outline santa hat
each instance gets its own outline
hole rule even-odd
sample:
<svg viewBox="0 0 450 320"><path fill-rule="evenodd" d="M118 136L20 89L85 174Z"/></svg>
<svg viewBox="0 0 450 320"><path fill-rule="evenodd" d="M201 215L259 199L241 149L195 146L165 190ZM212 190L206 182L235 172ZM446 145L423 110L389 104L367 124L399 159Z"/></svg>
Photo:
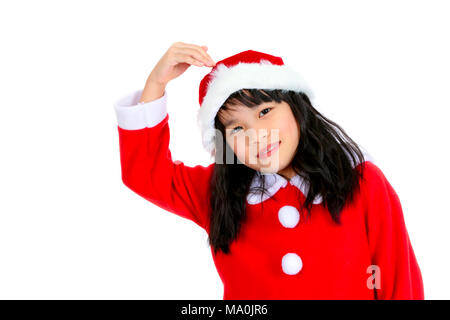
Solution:
<svg viewBox="0 0 450 320"><path fill-rule="evenodd" d="M197 115L197 122L201 129L203 147L214 157L215 153L215 133L214 120L217 113L223 104L232 93L242 89L282 89L305 93L309 99L313 99L313 94L304 80L296 71L285 65L281 57L274 56L269 54L251 50L247 50L234 55L217 62L213 69L201 80L199 88L199 98L200 108Z"/></svg>

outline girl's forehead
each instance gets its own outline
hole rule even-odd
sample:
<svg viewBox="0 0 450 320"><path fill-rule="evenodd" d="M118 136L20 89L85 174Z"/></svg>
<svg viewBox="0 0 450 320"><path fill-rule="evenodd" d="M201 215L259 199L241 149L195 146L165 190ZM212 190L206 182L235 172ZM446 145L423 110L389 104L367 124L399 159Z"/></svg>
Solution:
<svg viewBox="0 0 450 320"><path fill-rule="evenodd" d="M229 119L237 119L245 117L255 110L258 106L253 107L249 107L244 105L227 105L226 108L221 108L218 113L220 119L227 121Z"/></svg>
<svg viewBox="0 0 450 320"><path fill-rule="evenodd" d="M239 113L240 112L244 111L244 109L250 109L249 107L241 104L232 104L234 105L227 104L226 106L221 108L220 110L225 114Z"/></svg>
<svg viewBox="0 0 450 320"><path fill-rule="evenodd" d="M234 115L238 114L243 111L244 108L249 108L243 105L226 105L225 107L221 107L218 112L219 115L227 117L227 116Z"/></svg>

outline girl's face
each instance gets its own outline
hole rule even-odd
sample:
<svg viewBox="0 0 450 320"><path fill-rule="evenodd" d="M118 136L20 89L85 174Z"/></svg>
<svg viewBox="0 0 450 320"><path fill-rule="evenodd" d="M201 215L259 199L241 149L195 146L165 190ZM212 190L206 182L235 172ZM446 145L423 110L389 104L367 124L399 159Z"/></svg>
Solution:
<svg viewBox="0 0 450 320"><path fill-rule="evenodd" d="M220 110L218 115L221 122L225 128L226 142L235 153L240 162L257 171L271 173L275 172L289 178L295 175L290 165L299 143L300 135L300 127L290 108L289 104L283 101L279 103L273 101L264 103L253 108L249 108L243 105L236 105L230 106L229 110ZM264 153L264 151L273 148L272 152Z"/></svg>

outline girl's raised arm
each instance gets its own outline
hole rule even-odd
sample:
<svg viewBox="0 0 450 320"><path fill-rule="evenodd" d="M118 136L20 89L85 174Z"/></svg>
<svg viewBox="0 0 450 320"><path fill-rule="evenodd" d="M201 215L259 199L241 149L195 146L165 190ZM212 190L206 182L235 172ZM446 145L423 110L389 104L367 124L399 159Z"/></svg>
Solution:
<svg viewBox="0 0 450 320"><path fill-rule="evenodd" d="M183 73L187 68L189 63L196 64L197 60L192 60L192 50L202 51L191 47L179 48L180 43L175 43L168 51L153 70L147 81L145 88L126 95L115 103L115 108L118 124L122 178L124 184L138 194L161 208L193 221L203 228L207 228L207 216L209 212L210 184L214 163L206 167L199 165L192 167L187 166L179 161L173 163L169 147L170 135L167 108L167 93L165 89L167 82ZM173 60L182 62L173 64ZM206 59L198 53L199 58Z"/></svg>

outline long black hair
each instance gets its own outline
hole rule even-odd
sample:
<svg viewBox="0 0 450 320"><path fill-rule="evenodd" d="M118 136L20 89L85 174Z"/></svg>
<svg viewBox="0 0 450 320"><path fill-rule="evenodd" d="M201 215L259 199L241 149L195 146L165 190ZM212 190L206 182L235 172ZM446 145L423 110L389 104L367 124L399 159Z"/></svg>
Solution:
<svg viewBox="0 0 450 320"><path fill-rule="evenodd" d="M282 101L288 103L300 127L300 141L291 164L294 171L302 177L309 185L309 190L300 211L301 214L305 207L310 217L312 204L317 195L322 196L322 205L327 208L334 222L340 225L340 214L345 204L353 200L355 190L359 190L359 181L363 174L363 170L354 170L354 163L364 163L364 155L357 143L352 140L339 125L328 119L316 110L305 93L281 89L273 90L251 89L243 89L232 93L220 108L226 111L231 106L240 104L252 108L256 107L263 103L274 101L278 103ZM216 155L216 162L211 181L212 192L210 200L211 210L208 242L214 249L214 253L220 250L228 255L231 242L237 238L242 224L246 217L246 197L250 190L251 182L257 172L239 161L225 139L225 128L219 119L218 112L215 118L215 128L220 131L223 135L216 135L216 151L219 145L223 146L223 153ZM257 190L266 193L265 184L265 175L261 175L262 187ZM230 159L231 153L234 158L233 165L225 160ZM218 161L219 156L223 161Z"/></svg>

